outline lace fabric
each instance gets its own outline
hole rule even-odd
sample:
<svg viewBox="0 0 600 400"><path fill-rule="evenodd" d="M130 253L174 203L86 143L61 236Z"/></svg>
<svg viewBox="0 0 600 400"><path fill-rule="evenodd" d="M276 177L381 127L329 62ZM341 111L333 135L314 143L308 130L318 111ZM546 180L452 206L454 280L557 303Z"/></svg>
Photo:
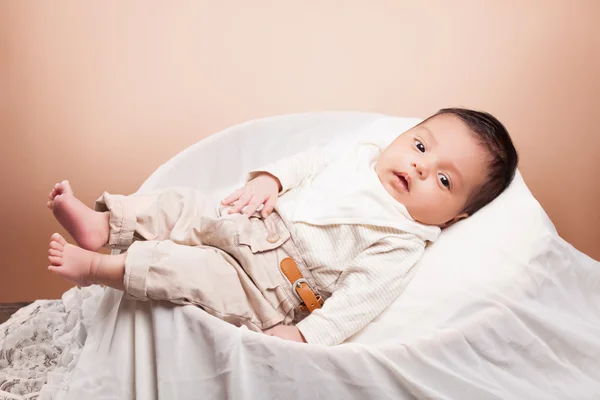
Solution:
<svg viewBox="0 0 600 400"><path fill-rule="evenodd" d="M67 382L71 372L75 366L86 339L88 330L103 293L103 288L96 286L85 288L73 288L63 294L61 300L39 300L19 310L7 321L0 326L0 400L36 399L41 400L52 399Z"/></svg>

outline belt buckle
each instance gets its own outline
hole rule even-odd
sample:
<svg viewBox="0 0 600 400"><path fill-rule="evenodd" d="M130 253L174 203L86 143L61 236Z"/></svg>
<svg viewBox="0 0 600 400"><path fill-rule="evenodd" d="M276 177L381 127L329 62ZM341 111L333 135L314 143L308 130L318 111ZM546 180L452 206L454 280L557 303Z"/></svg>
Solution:
<svg viewBox="0 0 600 400"><path fill-rule="evenodd" d="M311 291L313 291L318 302L321 306L323 303L323 299L321 295L317 293L314 292L308 283L306 279L302 278L301 278L297 280L292 284L292 289L294 293L300 302L299 306L297 307L303 312L309 312L308 308L304 302L304 301L298 293L296 289L300 284L305 283Z"/></svg>
<svg viewBox="0 0 600 400"><path fill-rule="evenodd" d="M304 283L312 290L306 279L302 278L299 278L301 279L297 279L292 285L292 288L293 292L299 300L301 304L305 304L303 300L297 291L297 288L303 283Z"/></svg>

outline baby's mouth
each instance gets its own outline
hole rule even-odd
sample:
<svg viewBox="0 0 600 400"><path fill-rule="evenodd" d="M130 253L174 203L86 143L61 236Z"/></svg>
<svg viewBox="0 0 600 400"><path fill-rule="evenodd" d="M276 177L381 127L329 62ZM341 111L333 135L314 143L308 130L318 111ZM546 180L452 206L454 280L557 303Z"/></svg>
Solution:
<svg viewBox="0 0 600 400"><path fill-rule="evenodd" d="M404 173L394 173L396 179L395 181L397 185L401 190L406 192L410 192L410 178Z"/></svg>

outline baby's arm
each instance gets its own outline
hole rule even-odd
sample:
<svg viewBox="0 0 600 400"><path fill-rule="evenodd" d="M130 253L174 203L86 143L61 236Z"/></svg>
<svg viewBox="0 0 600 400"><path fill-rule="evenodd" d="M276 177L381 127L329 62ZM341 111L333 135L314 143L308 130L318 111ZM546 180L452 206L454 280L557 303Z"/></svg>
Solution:
<svg viewBox="0 0 600 400"><path fill-rule="evenodd" d="M266 172L278 179L281 185L279 193L280 195L291 189L299 186L307 179L317 175L331 162L335 155L330 149L315 148L308 151L291 156L249 172L247 179L249 181L262 173Z"/></svg>
<svg viewBox="0 0 600 400"><path fill-rule="evenodd" d="M420 259L424 250L424 244L420 239L407 234L406 238L391 236L377 242L358 255L348 268L341 274L336 283L331 297L326 300L322 308L314 311L307 317L296 325L307 342L326 345L337 345L363 328L389 306L400 294L410 279L411 271Z"/></svg>
<svg viewBox="0 0 600 400"><path fill-rule="evenodd" d="M234 213L239 212L244 208L244 214L251 215L262 205L264 206L261 212L263 217L268 216L272 211L276 203L278 196L291 189L300 186L305 179L316 175L323 170L332 159L333 155L330 151L322 149L314 149L307 152L297 154L250 172L247 177L246 185L230 194L222 201L223 205L233 205L229 212Z"/></svg>

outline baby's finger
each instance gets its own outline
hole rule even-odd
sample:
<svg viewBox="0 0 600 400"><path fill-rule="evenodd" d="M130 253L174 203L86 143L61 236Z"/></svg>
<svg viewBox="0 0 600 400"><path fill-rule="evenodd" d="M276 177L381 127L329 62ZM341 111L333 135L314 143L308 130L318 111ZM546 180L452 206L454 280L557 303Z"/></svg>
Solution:
<svg viewBox="0 0 600 400"><path fill-rule="evenodd" d="M244 215L249 216L251 216L258 208L263 202L260 198L254 197L252 199L246 207L244 211Z"/></svg>
<svg viewBox="0 0 600 400"><path fill-rule="evenodd" d="M272 195L274 196L270 196L264 204L264 206L261 212L263 218L264 218L268 217L273 210L278 197L276 196L278 195Z"/></svg>
<svg viewBox="0 0 600 400"><path fill-rule="evenodd" d="M251 195L247 194L243 194L235 203L231 209L229 211L230 214L237 213L241 211L250 201L252 197Z"/></svg>
<svg viewBox="0 0 600 400"><path fill-rule="evenodd" d="M223 205L228 205L234 202L240 198L244 192L245 187L241 187L243 188L238 189L223 199L222 202Z"/></svg>

